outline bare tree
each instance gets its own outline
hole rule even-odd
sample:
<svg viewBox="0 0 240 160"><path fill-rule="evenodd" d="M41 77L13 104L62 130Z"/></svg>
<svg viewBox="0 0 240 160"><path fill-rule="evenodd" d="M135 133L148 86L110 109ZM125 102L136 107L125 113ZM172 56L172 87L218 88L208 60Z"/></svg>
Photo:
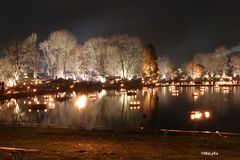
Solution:
<svg viewBox="0 0 240 160"><path fill-rule="evenodd" d="M230 58L229 66L231 67L232 73L234 77L236 76L240 76L240 55L238 54L232 54Z"/></svg>
<svg viewBox="0 0 240 160"><path fill-rule="evenodd" d="M46 59L46 63L48 64L49 70L50 73L52 77L58 76L59 77L65 77L66 79L66 71L68 70L66 67L68 62L67 60L68 56L71 51L71 50L75 48L77 44L77 40L73 34L65 30L60 30L51 33L48 39L41 43L40 44L40 50L42 50Z"/></svg>
<svg viewBox="0 0 240 160"><path fill-rule="evenodd" d="M12 63L9 56L4 56L6 57L2 57L0 60L0 81L2 82L6 82L8 86L9 84L9 83L13 83L11 82L15 81L15 70L16 72L14 64ZM11 84L9 85L13 85Z"/></svg>
<svg viewBox="0 0 240 160"><path fill-rule="evenodd" d="M197 78L201 77L203 73L203 68L199 65L198 65L194 59L191 59L185 66L185 70L190 76L190 77L194 79Z"/></svg>
<svg viewBox="0 0 240 160"><path fill-rule="evenodd" d="M158 65L158 69L160 78L165 79L171 77L171 76L173 73L173 64L169 58L165 56L160 56L162 57L158 57L157 63Z"/></svg>
<svg viewBox="0 0 240 160"><path fill-rule="evenodd" d="M35 76L36 74L36 60L38 55L37 44L37 35L36 33L32 33L31 35L24 40L22 41L14 41L7 46L4 51L6 55L14 66L15 79L18 80L23 73L28 73L26 74L33 73Z"/></svg>
<svg viewBox="0 0 240 160"><path fill-rule="evenodd" d="M122 75L123 78L127 78L129 77L137 74L136 69L141 62L141 58L143 50L142 42L141 42L139 38L126 35L122 35L118 34L119 35L113 35L111 38L111 46L114 47L115 53L116 51L116 55L119 59L120 65L121 65ZM137 70L140 71L140 68Z"/></svg>
<svg viewBox="0 0 240 160"><path fill-rule="evenodd" d="M82 45L78 45L74 50L73 49L70 58L69 56L69 61L72 63L68 63L69 67L68 67L75 75L75 76L80 78L84 80L90 79L89 78L89 76L93 68L94 68L93 63L93 59L90 54L86 51Z"/></svg>
<svg viewBox="0 0 240 160"><path fill-rule="evenodd" d="M107 70L109 63L109 54L107 49L109 45L109 41L107 39L100 37L96 38L92 38L86 42L85 41L84 48L86 52L88 52L89 55L92 55L93 60L94 58L95 67L96 71L103 77L105 77L107 74Z"/></svg>
<svg viewBox="0 0 240 160"><path fill-rule="evenodd" d="M229 69L228 66L228 59L227 54L228 56L228 50L224 47L218 47L220 48L216 48L212 54L211 52L211 57L208 59L212 60L210 62L212 69L215 73L216 74L220 74L225 75L228 69Z"/></svg>

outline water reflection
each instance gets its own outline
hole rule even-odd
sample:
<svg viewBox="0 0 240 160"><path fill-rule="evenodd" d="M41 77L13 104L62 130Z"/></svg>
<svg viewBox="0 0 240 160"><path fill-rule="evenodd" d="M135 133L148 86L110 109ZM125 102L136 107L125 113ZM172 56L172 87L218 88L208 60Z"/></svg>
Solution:
<svg viewBox="0 0 240 160"><path fill-rule="evenodd" d="M240 87L234 87L226 89L222 87L181 87L169 86L171 87L147 88L140 90L133 91L134 95L129 95L127 92L109 91L104 90L100 92L96 92L89 94L65 93L65 92L54 95L44 95L19 99L13 99L1 103L0 110L0 123L34 124L67 127L82 127L87 129L98 128L106 128L118 130L131 129L158 129L162 128L171 129L193 129L189 117L189 112L195 110L209 110L214 116L207 122L201 122L198 128L205 130L218 130L239 132L240 126L236 121L239 121L240 107L239 94L240 96ZM177 96L173 96L174 92L178 93ZM226 90L230 92L225 93Z"/></svg>

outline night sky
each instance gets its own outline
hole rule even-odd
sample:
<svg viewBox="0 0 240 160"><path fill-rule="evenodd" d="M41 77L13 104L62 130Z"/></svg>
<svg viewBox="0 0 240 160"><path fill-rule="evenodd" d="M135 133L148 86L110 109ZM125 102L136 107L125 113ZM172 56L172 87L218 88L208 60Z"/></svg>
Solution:
<svg viewBox="0 0 240 160"><path fill-rule="evenodd" d="M157 53L160 55L164 54L169 56L178 66L196 53L203 52L210 52L215 48L223 45L230 48L239 44L240 40L240 2L234 1L205 0L198 1L194 0L190 1L172 0L161 1L161 0L136 1L132 0L126 1L83 0L15 0L0 0L0 46L1 50L10 41L16 39L22 39L26 37L32 32L37 32L39 36L39 41L46 39L51 32L60 29L66 29L74 33L78 38L81 43L94 36L109 36L115 33L125 33L137 36L141 38L145 45L151 43L155 46Z"/></svg>

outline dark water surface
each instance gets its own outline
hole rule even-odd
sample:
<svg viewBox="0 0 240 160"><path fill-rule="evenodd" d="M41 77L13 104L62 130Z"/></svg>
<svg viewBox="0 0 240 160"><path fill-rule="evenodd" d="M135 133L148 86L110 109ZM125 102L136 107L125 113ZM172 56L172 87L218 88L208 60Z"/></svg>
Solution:
<svg viewBox="0 0 240 160"><path fill-rule="evenodd" d="M86 129L103 128L118 130L135 129L142 127L145 129L170 129L193 130L195 123L198 130L240 132L240 87L219 88L213 87L207 87L203 88L197 87L162 87L158 88L144 90L138 90L136 96L129 96L126 92L110 91L101 90L103 91L89 94L72 93L68 95L69 99L65 98L67 93L60 93L57 95L48 95L7 101L1 102L0 113L0 124L9 124L36 125L45 126L47 125L59 127L81 127ZM206 111L210 112L210 117L201 119L196 121L191 120L190 115L191 111L200 111L203 113ZM140 103L140 105L130 105L135 103ZM194 93L199 96L193 96Z"/></svg>

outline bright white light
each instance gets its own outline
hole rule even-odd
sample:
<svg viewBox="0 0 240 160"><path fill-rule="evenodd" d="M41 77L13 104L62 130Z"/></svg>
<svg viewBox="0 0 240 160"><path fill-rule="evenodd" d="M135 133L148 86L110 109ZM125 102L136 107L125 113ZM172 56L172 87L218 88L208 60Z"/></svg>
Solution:
<svg viewBox="0 0 240 160"><path fill-rule="evenodd" d="M7 86L11 87L16 86L16 81L12 79L9 79L6 84L6 86Z"/></svg>
<svg viewBox="0 0 240 160"><path fill-rule="evenodd" d="M77 99L76 104L78 108L79 109L84 108L86 106L86 102L87 100L86 96L82 95L84 96L81 96Z"/></svg>
<svg viewBox="0 0 240 160"><path fill-rule="evenodd" d="M204 113L206 118L209 118L210 116L210 112L207 111Z"/></svg>

